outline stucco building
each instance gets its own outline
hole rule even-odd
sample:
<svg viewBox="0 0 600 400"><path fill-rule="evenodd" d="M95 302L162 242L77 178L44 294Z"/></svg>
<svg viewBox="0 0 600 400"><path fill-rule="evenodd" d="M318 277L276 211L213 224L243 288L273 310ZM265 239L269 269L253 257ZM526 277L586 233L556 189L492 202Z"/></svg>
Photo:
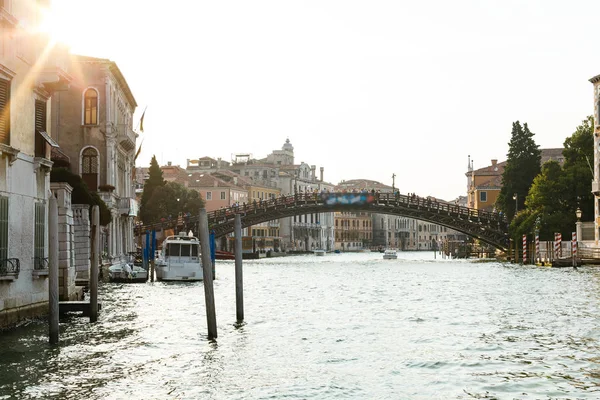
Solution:
<svg viewBox="0 0 600 400"><path fill-rule="evenodd" d="M137 103L122 73L115 62L105 59L75 55L70 55L69 60L69 70L73 71L73 82L68 91L58 92L53 95L53 115L55 137L63 153L69 158L71 171L81 176L90 190L97 191L110 210L113 221L103 229L101 249L108 259L118 258L136 249L133 234L134 218L137 212L133 182L134 162L137 134L133 129L133 116Z"/></svg>
<svg viewBox="0 0 600 400"><path fill-rule="evenodd" d="M54 106L51 100L53 93L67 89L72 79L68 72L66 47L52 46L48 38L36 32L36 23L41 20L41 10L36 2L14 1L5 0L0 3L0 26L2 41L0 48L0 327L10 325L21 319L47 313L48 308L47 251L48 237L48 200L50 193L51 148L58 145L52 138L51 114Z"/></svg>

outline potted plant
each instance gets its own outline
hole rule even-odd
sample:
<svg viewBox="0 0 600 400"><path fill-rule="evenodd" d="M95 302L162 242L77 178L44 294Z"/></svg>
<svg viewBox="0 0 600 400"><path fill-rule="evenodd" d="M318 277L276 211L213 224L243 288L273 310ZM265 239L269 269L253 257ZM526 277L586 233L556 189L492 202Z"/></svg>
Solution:
<svg viewBox="0 0 600 400"><path fill-rule="evenodd" d="M98 187L98 190L101 192L112 192L115 188L114 186L107 184L103 185L99 185Z"/></svg>

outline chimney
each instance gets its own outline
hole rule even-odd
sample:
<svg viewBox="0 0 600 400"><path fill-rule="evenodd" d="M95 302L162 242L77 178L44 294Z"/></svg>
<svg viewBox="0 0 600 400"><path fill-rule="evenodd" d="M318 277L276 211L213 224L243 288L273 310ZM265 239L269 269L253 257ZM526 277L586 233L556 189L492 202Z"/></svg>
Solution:
<svg viewBox="0 0 600 400"><path fill-rule="evenodd" d="M491 160L492 166L495 166L497 163L497 159L493 159Z"/></svg>
<svg viewBox="0 0 600 400"><path fill-rule="evenodd" d="M167 165L170 166L172 166L172 162L170 161L168 161Z"/></svg>
<svg viewBox="0 0 600 400"><path fill-rule="evenodd" d="M217 162L217 169L220 169L221 167L221 157L218 157Z"/></svg>
<svg viewBox="0 0 600 400"><path fill-rule="evenodd" d="M323 179L324 167L320 167L320 181L323 182Z"/></svg>
<svg viewBox="0 0 600 400"><path fill-rule="evenodd" d="M235 175L233 178L233 182L236 186L238 183L238 179Z"/></svg>
<svg viewBox="0 0 600 400"><path fill-rule="evenodd" d="M316 166L314 165L311 166L312 181L315 181L316 179Z"/></svg>

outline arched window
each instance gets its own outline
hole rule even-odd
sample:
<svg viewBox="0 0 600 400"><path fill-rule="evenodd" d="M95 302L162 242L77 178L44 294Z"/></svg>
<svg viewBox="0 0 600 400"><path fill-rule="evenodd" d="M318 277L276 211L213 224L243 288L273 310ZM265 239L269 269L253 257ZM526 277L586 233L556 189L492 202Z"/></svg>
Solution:
<svg viewBox="0 0 600 400"><path fill-rule="evenodd" d="M97 125L98 121L97 119L98 111L98 96L97 92L93 89L89 89L85 91L84 100L84 125Z"/></svg>
<svg viewBox="0 0 600 400"><path fill-rule="evenodd" d="M82 158L81 162L82 170L82 178L87 185L90 191L97 191L98 187L98 154L97 150L91 147L89 147L82 151Z"/></svg>

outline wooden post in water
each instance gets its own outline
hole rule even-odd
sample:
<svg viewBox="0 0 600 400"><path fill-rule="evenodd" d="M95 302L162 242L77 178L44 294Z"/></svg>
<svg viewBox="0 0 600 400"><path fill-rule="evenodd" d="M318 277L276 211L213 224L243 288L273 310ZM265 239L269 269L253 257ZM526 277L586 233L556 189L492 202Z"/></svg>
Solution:
<svg viewBox="0 0 600 400"><path fill-rule="evenodd" d="M242 257L242 229L241 216L236 213L234 223L235 250L235 268L236 290L236 314L238 324L244 320L243 291L243 271L242 264L243 266Z"/></svg>
<svg viewBox="0 0 600 400"><path fill-rule="evenodd" d="M59 244L58 235L58 208L57 201L53 193L49 198L48 224L49 250L49 269L48 273L49 293L49 340L50 344L57 344L59 341L59 271L58 260L59 262L58 251Z"/></svg>
<svg viewBox="0 0 600 400"><path fill-rule="evenodd" d="M91 242L92 247L91 250L91 263L89 283L90 293L90 322L96 322L98 315L98 284L99 252L99 206L95 205L92 208Z"/></svg>
<svg viewBox="0 0 600 400"><path fill-rule="evenodd" d="M212 264L210 252L209 235L207 213L205 208L201 208L199 214L199 237L201 245L203 272L203 278L205 297L206 310L208 330L208 339L217 339L216 310L215 312L214 292L212 274Z"/></svg>

